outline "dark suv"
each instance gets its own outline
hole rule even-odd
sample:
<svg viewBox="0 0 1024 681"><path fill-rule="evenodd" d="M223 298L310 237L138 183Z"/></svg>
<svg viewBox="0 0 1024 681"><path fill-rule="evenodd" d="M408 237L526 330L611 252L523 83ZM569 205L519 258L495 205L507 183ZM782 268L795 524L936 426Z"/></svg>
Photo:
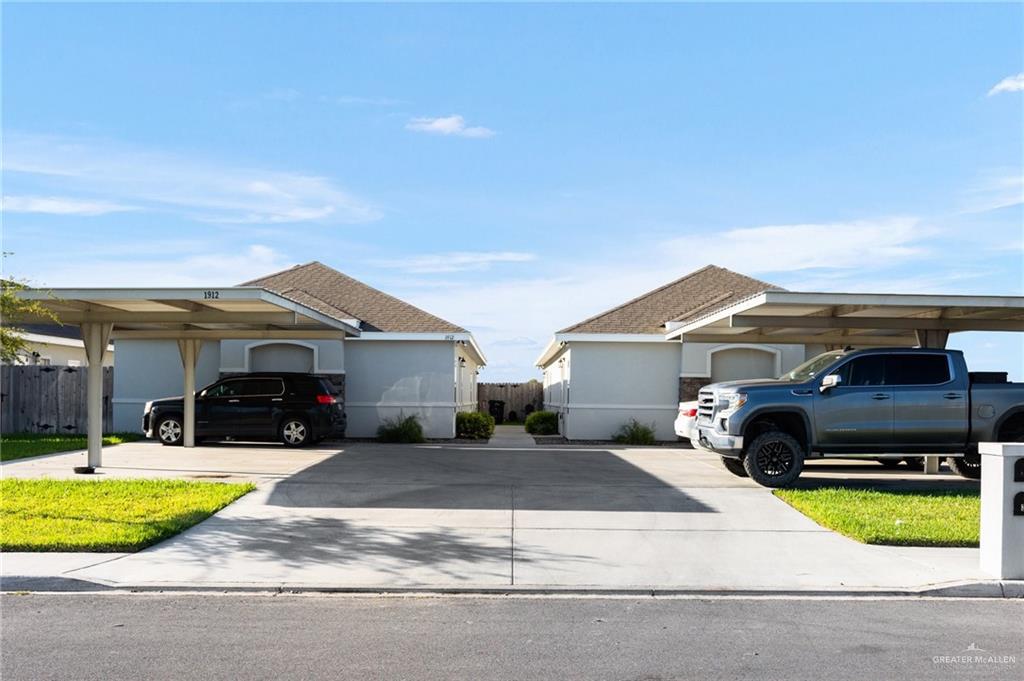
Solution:
<svg viewBox="0 0 1024 681"><path fill-rule="evenodd" d="M197 392L195 400L195 434L197 441L201 438L214 439L228 437L241 440L279 440L288 447L301 447L344 432L345 415L328 380L313 375L297 373L252 373L220 380ZM148 437L157 438L165 445L181 445L183 440L183 397L173 397L146 402L142 428Z"/></svg>

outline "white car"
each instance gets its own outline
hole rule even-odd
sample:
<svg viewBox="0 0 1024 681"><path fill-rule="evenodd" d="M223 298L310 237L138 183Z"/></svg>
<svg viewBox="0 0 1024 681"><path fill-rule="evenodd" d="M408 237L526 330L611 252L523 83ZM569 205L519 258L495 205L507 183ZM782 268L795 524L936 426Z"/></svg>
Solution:
<svg viewBox="0 0 1024 681"><path fill-rule="evenodd" d="M679 402L678 414L674 424L674 429L677 436L691 440L691 442L695 442L698 434L696 429L697 411L697 401Z"/></svg>

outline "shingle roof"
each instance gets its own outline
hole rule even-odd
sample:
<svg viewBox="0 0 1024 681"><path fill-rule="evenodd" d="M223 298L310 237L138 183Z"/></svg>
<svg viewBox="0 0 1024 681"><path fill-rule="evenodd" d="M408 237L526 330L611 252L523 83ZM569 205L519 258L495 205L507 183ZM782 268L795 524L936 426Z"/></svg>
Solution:
<svg viewBox="0 0 1024 681"><path fill-rule="evenodd" d="M685 321L694 316L707 314L738 300L768 290L781 290L780 287L713 265L709 265L681 278L602 313L563 329L557 333L659 334L665 331L664 325L670 321Z"/></svg>
<svg viewBox="0 0 1024 681"><path fill-rule="evenodd" d="M43 323L31 324L19 323L15 326L25 332L40 335L44 335L82 341L80 327L73 325L45 324Z"/></svg>
<svg viewBox="0 0 1024 681"><path fill-rule="evenodd" d="M426 312L412 305L360 282L319 262L315 261L243 283L243 285L260 286L329 315L360 319L362 330L401 333L467 333L465 329Z"/></svg>

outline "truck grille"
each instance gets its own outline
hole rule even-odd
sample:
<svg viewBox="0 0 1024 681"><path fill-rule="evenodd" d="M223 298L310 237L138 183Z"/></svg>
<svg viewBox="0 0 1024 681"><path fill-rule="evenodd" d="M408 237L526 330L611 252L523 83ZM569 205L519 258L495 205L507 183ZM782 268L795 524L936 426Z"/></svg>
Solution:
<svg viewBox="0 0 1024 681"><path fill-rule="evenodd" d="M698 423L711 424L713 420L716 403L714 392L710 390L703 389L699 391L698 400Z"/></svg>

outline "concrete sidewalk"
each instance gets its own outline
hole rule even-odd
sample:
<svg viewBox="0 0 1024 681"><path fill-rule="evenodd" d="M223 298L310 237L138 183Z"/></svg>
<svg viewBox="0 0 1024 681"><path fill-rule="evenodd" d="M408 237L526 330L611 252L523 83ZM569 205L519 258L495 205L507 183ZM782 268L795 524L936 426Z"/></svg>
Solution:
<svg viewBox="0 0 1024 681"><path fill-rule="evenodd" d="M693 450L649 448L498 446L493 442L482 446L359 444L337 453L297 452L306 465L287 476L265 468L257 490L185 533L139 553L80 565L53 557L60 576L116 587L171 588L513 590L811 592L915 592L935 586L980 580L977 550L865 546L822 528L748 480L729 475L715 458ZM196 448L213 469L219 457L237 457L239 449ZM3 573L10 578L24 557L5 555ZM238 469L237 460L222 467ZM864 470L886 473L878 466Z"/></svg>
<svg viewBox="0 0 1024 681"><path fill-rule="evenodd" d="M494 433L487 443L488 447L501 448L532 448L536 447L535 441L532 435L528 434L523 426L509 425L496 425Z"/></svg>

